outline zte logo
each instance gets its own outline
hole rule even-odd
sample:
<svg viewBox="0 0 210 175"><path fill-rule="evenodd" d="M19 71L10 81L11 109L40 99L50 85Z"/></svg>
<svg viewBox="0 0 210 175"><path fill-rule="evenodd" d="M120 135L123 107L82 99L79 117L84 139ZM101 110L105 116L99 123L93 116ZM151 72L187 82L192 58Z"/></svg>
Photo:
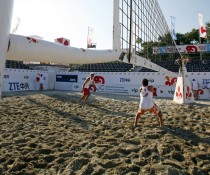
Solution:
<svg viewBox="0 0 210 175"><path fill-rule="evenodd" d="M78 89L80 87L77 85L73 87L76 89Z"/></svg>
<svg viewBox="0 0 210 175"><path fill-rule="evenodd" d="M120 82L130 82L130 78L120 78Z"/></svg>
<svg viewBox="0 0 210 175"><path fill-rule="evenodd" d="M30 88L29 89L29 84L27 83L11 82L13 83L9 83L9 89L10 91L19 90L29 90Z"/></svg>

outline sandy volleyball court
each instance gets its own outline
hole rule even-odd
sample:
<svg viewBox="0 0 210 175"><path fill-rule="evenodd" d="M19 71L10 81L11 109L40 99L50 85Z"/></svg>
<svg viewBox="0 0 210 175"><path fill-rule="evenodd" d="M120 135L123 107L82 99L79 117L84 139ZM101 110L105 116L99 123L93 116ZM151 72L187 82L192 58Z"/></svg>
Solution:
<svg viewBox="0 0 210 175"><path fill-rule="evenodd" d="M161 107L163 113L164 127L159 127L157 118L152 114L147 114L140 120L136 129L132 131L131 126L133 123L134 115L138 107L139 98L119 95L96 94L92 95L87 104L78 101L80 97L80 93L64 91L46 91L42 92L32 92L4 93L0 103L0 174L5 175L92 175L110 174L111 175L135 175L139 174L144 175L210 175L210 101L198 101L194 104L190 105L180 105L176 104L170 99L155 99L156 103Z"/></svg>

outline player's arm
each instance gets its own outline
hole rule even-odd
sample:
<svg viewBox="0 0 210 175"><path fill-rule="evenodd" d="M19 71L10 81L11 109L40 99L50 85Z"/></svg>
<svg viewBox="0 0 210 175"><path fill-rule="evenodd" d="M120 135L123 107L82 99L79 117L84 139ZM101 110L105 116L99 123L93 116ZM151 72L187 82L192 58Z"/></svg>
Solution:
<svg viewBox="0 0 210 175"><path fill-rule="evenodd" d="M83 91L85 85L90 79L90 77L88 77L84 82L82 88Z"/></svg>
<svg viewBox="0 0 210 175"><path fill-rule="evenodd" d="M139 90L139 93L141 93L142 89L141 87Z"/></svg>
<svg viewBox="0 0 210 175"><path fill-rule="evenodd" d="M148 90L152 92L153 94L153 88L154 90L153 86L148 86Z"/></svg>

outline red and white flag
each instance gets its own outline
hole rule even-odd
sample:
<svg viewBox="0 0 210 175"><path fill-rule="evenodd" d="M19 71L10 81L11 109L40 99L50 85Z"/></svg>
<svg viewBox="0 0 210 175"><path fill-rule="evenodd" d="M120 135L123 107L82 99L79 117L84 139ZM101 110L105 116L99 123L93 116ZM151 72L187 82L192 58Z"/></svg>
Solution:
<svg viewBox="0 0 210 175"><path fill-rule="evenodd" d="M203 24L203 15L199 13L198 15L199 17L199 34L201 38L207 38L207 35L206 30Z"/></svg>

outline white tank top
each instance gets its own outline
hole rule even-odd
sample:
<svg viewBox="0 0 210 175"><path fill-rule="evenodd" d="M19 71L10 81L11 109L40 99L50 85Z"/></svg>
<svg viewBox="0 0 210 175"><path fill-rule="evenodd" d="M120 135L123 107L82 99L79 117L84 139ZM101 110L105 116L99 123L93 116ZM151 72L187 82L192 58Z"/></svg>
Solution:
<svg viewBox="0 0 210 175"><path fill-rule="evenodd" d="M89 88L90 86L90 85L94 84L94 80L90 78L90 79L84 86L84 88Z"/></svg>
<svg viewBox="0 0 210 175"><path fill-rule="evenodd" d="M198 82L196 81L192 81L192 90L198 90Z"/></svg>
<svg viewBox="0 0 210 175"><path fill-rule="evenodd" d="M44 76L43 75L41 76L40 77L39 83L44 83Z"/></svg>
<svg viewBox="0 0 210 175"><path fill-rule="evenodd" d="M149 109L153 107L154 105L153 97L153 93L152 92L148 90L148 86L146 87L142 86L141 88L140 97L139 109Z"/></svg>

